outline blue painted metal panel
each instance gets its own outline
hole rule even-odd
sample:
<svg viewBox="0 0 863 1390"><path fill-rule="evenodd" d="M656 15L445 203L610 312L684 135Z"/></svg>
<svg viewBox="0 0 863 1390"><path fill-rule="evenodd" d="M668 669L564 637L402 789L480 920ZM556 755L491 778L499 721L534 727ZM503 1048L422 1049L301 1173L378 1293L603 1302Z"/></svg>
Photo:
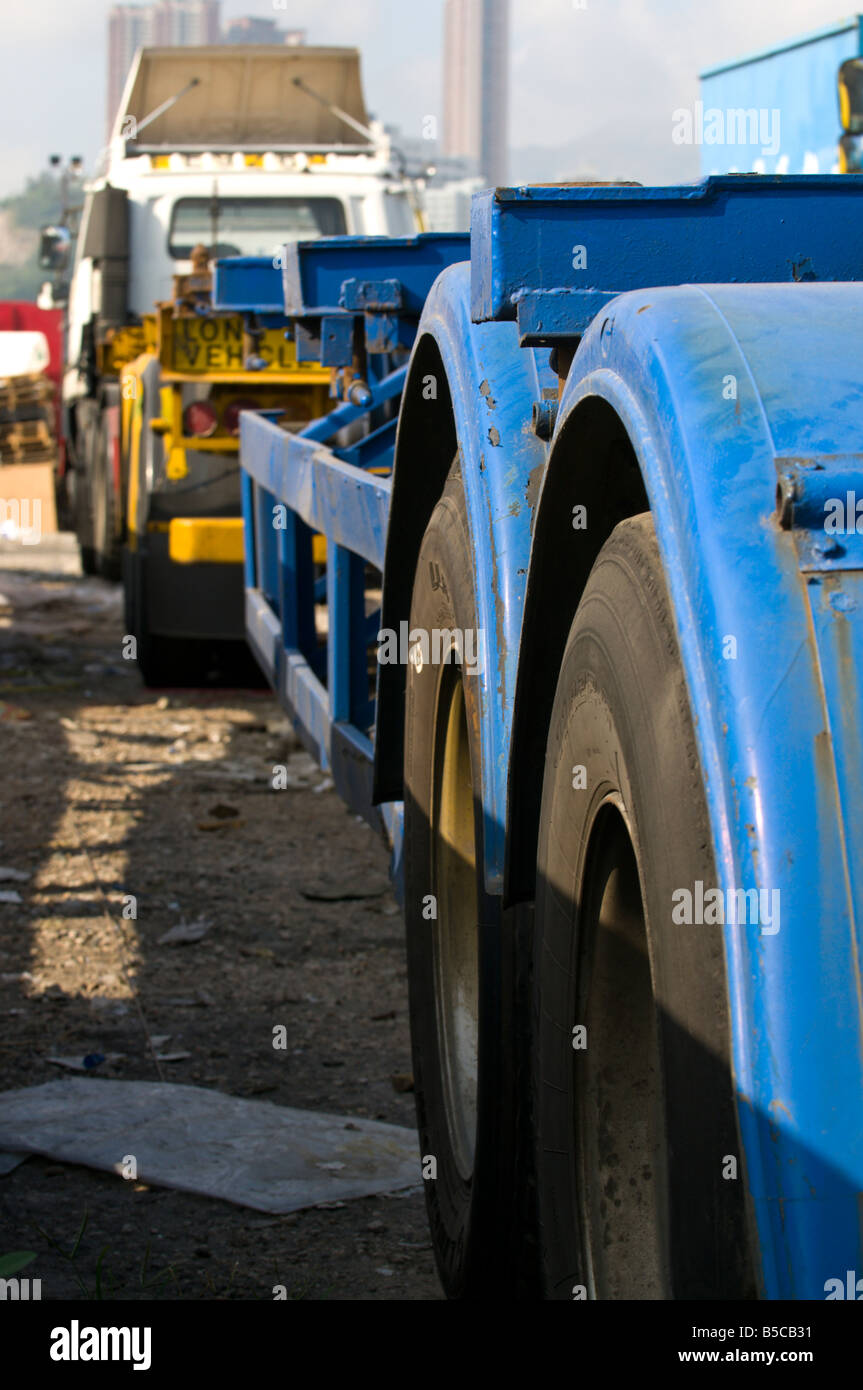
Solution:
<svg viewBox="0 0 863 1390"><path fill-rule="evenodd" d="M282 274L281 267L273 257L231 257L218 260L215 265L213 284L213 303L215 308L239 312L281 313L283 309Z"/></svg>
<svg viewBox="0 0 863 1390"><path fill-rule="evenodd" d="M420 315L426 295L438 273L448 265L470 258L469 237L459 233L427 233L412 237L332 237L310 242L289 243L284 249L283 306L287 316L319 315L340 310L352 311L360 293L355 281L379 282L385 279L398 281L400 288L400 309L416 316Z"/></svg>
<svg viewBox="0 0 863 1390"><path fill-rule="evenodd" d="M765 173L814 174L836 171L840 131L837 80L840 63L862 53L859 16L813 34L803 35L780 46L701 73L701 114L693 111L693 135L700 129L701 167L705 174L739 170ZM763 111L768 120L756 139L740 139L728 138L727 112L754 111L759 122ZM723 113L721 125L711 112Z"/></svg>
<svg viewBox="0 0 863 1390"><path fill-rule="evenodd" d="M768 1297L824 1298L826 1280L863 1268L860 1193L863 1189L863 1010L860 969L863 914L860 714L863 653L863 570L847 568L850 553L812 557L832 476L840 499L852 480L863 497L863 387L863 286L802 284L665 289L625 294L591 327L577 352L561 404L555 440L582 399L599 395L617 410L638 453L659 537L693 709L713 833L719 887L779 891L780 931L770 934L755 926L725 928L740 1126L761 1245L764 1291ZM792 461L816 475L823 506L803 506L783 530L776 512L776 485ZM813 533L802 546L795 530Z"/></svg>
<svg viewBox="0 0 863 1390"><path fill-rule="evenodd" d="M354 351L353 341L354 333L354 324L351 316L334 314L322 317L320 327L319 352L315 343L314 355L325 366L340 366L349 364L352 360Z"/></svg>
<svg viewBox="0 0 863 1390"><path fill-rule="evenodd" d="M662 188L614 187L549 187L487 190L474 196L472 212L472 315L475 321L518 319L522 343L549 342L580 335L613 293L659 285L863 279L863 245L859 233L863 209L863 180L852 176L747 179L723 176L697 184Z"/></svg>

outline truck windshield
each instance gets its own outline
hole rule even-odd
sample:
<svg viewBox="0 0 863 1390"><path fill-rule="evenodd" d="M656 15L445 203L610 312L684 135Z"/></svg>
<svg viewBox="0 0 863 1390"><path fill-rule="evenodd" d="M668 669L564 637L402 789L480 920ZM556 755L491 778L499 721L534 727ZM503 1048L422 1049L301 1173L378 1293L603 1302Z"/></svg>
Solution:
<svg viewBox="0 0 863 1390"><path fill-rule="evenodd" d="M169 253L175 259L188 260L195 245L203 242L216 257L236 255L266 255L285 242L344 234L346 230L344 207L334 198L219 197L181 198L173 207L169 235Z"/></svg>

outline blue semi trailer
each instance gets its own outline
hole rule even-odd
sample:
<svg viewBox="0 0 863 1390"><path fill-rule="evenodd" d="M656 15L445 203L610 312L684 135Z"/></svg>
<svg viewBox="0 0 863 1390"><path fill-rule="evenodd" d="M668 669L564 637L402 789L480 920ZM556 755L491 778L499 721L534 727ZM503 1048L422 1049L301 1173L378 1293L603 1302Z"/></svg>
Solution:
<svg viewBox="0 0 863 1390"><path fill-rule="evenodd" d="M341 401L330 415L298 430L252 410L241 418L247 635L280 700L348 803L388 836L405 914L419 1154L438 1269L451 1297L826 1299L863 1267L863 1020L860 961L863 944L863 521L863 184L851 177L720 177L684 187L581 186L500 188L475 195L470 237L340 238L288 245L275 263L242 258L218 263L216 305L292 334L298 355L330 365ZM315 565L314 536L326 536L326 566Z"/></svg>

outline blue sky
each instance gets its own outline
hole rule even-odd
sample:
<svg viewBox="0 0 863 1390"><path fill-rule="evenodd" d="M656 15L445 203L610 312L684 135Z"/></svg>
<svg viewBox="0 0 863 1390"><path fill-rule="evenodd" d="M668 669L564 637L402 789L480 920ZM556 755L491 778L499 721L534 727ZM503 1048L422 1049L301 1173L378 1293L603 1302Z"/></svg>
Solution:
<svg viewBox="0 0 863 1390"><path fill-rule="evenodd" d="M697 176L697 157L692 148L672 145L670 112L697 99L697 74L702 68L843 17L836 0L625 0L512 0L511 106L510 145L515 152L510 177L543 179L588 174L663 182ZM27 175L42 168L49 152L82 153L90 160L99 149L104 127L106 17L112 0L2 0L3 72L0 84L1 196L20 187ZM310 42L357 45L362 51L367 102L375 114L419 136L424 115L440 115L442 0L288 0L276 10L271 0L223 0L223 16L250 14L275 17L283 27L306 27Z"/></svg>

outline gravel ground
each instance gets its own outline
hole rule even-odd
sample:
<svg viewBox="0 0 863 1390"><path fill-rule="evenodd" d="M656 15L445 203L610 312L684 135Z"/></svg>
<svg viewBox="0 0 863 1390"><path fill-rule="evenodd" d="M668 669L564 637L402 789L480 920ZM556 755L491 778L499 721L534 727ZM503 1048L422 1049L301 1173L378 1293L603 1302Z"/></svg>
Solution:
<svg viewBox="0 0 863 1390"><path fill-rule="evenodd" d="M80 575L69 537L27 548L0 544L0 753L3 771L0 864L30 876L0 885L23 901L0 903L0 1090L31 1086L64 1074L49 1058L105 1054L96 1076L186 1083L284 1104L413 1126L408 1023L402 920L387 882L387 848L340 801L298 745L271 695L254 691L146 691L122 653L121 599L117 588ZM0 1179L0 1250L33 1249L38 1258L24 1274L41 1279L43 1300L87 1296L129 1299L271 1299L278 1284L294 1299L440 1299L420 1190L276 1217L70 1165L33 1158ZM166 931L182 923L203 923L201 940L181 945L159 943ZM289 788L272 790L272 769L287 766ZM288 1027L288 1049L273 1050L273 1027Z"/></svg>

